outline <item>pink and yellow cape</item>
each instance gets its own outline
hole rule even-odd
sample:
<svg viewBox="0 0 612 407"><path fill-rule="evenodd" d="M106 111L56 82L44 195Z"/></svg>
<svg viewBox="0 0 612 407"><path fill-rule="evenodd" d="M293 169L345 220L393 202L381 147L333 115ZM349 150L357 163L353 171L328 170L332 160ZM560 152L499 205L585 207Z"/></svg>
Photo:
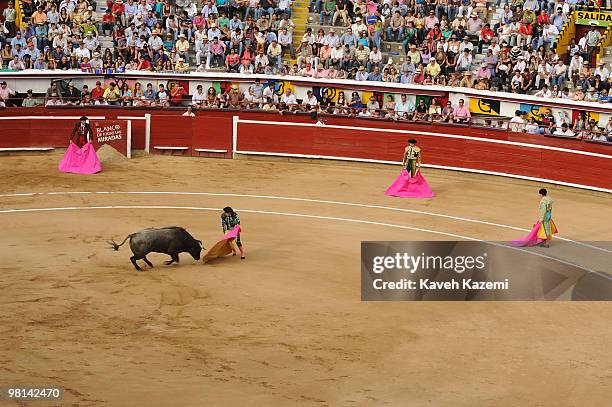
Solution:
<svg viewBox="0 0 612 407"><path fill-rule="evenodd" d="M545 228L541 221L537 221L534 225L532 229L529 234L522 238L516 239L511 241L510 244L515 247L522 247L535 246L547 240L547 236ZM549 221L550 227L550 239L552 239L552 235L559 233L552 219Z"/></svg>
<svg viewBox="0 0 612 407"><path fill-rule="evenodd" d="M236 237L237 237L241 230L240 226L236 225L231 231L226 232L226 234L210 248L206 251L202 259L204 263L216 258L223 257L229 255L233 250L233 245Z"/></svg>

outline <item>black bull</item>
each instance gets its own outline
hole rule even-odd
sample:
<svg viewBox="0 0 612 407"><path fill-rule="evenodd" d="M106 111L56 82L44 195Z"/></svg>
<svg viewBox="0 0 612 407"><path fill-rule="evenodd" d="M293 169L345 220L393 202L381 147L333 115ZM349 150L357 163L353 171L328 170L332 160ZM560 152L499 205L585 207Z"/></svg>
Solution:
<svg viewBox="0 0 612 407"><path fill-rule="evenodd" d="M133 255L130 259L137 270L142 271L135 260L144 260L148 266L153 267L153 265L145 256L151 252L167 254L171 256L171 260L165 262L166 265L179 262L179 253L187 252L196 260L200 260L201 250L203 249L201 241L197 240L183 228L179 227L167 227L163 228L153 228L145 229L129 235L119 245L112 239L109 243L116 251L129 239L131 248Z"/></svg>

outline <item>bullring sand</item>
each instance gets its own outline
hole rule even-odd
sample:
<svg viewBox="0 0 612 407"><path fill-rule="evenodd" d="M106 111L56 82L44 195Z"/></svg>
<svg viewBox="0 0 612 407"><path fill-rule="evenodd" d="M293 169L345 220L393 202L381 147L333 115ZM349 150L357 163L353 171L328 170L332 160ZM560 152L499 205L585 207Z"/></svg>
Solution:
<svg viewBox="0 0 612 407"><path fill-rule="evenodd" d="M226 160L167 157L141 157L88 177L56 172L59 155L1 157L2 194L62 192L67 194L0 196L1 209L105 207L94 209L2 213L0 284L0 375L2 384L55 384L67 389L61 405L70 406L492 406L607 406L612 392L612 352L606 339L612 335L612 306L608 303L539 302L423 303L413 302L369 303L360 301L359 254L361 240L436 240L444 237L423 232L350 221L357 220L404 225L492 240L510 240L522 232L501 227L423 214L327 203L239 196L163 194L68 194L83 191L140 192L146 191L223 193L307 198L317 200L354 202L444 214L528 228L535 218L538 185L514 180L425 170L425 174L437 196L432 200L403 200L386 197L382 192L395 177L399 168L280 161ZM106 243L145 227L181 225L209 245L220 236L219 209L227 205L235 207L242 217L247 260L230 257L205 266L183 253L180 265L164 266L165 255L151 255L155 267L138 274L132 267L127 246L114 253ZM600 194L550 187L556 202L555 217L564 235L577 240L610 240L611 198ZM157 209L116 208L120 206L165 206ZM559 241L549 254L564 255Z"/></svg>

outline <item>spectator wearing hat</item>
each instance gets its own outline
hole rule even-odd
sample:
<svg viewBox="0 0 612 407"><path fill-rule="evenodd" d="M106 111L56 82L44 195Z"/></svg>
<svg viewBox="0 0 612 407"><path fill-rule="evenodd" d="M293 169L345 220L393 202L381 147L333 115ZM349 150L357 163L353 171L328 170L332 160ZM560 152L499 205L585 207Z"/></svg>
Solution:
<svg viewBox="0 0 612 407"><path fill-rule="evenodd" d="M201 65L205 69L210 69L211 57L211 45L208 38L206 34L202 35L199 39L196 31L195 52L196 50L196 65L198 66L198 70Z"/></svg>
<svg viewBox="0 0 612 407"><path fill-rule="evenodd" d="M189 62L189 54L190 44L185 35L185 34L181 33L178 37L179 38L175 45L175 48L179 56L183 58L187 62Z"/></svg>
<svg viewBox="0 0 612 407"><path fill-rule="evenodd" d="M87 31L85 36L82 41L83 41L85 47L92 52L99 46L99 43L97 39L92 31Z"/></svg>
<svg viewBox="0 0 612 407"><path fill-rule="evenodd" d="M303 68L305 67L307 63L314 64L316 64L316 60L318 59L314 54L313 46L309 42L307 38L303 38L301 43L297 49L298 55L297 61L298 67Z"/></svg>
<svg viewBox="0 0 612 407"><path fill-rule="evenodd" d="M105 90L104 89L101 85L101 81L96 81L95 87L91 90L91 99L94 104L98 105L103 103Z"/></svg>
<svg viewBox="0 0 612 407"><path fill-rule="evenodd" d="M15 92L9 87L6 81L1 81L0 84L0 107L10 107L15 105L11 102L11 97L15 96Z"/></svg>
<svg viewBox="0 0 612 407"><path fill-rule="evenodd" d="M152 57L152 53L155 53L163 49L164 43L163 45L163 41L159 35L159 31L156 29L154 29L147 43L148 43L148 48L151 55Z"/></svg>
<svg viewBox="0 0 612 407"><path fill-rule="evenodd" d="M598 24L596 23L592 25L592 26L589 32L585 35L587 51L587 60L590 61L592 60L592 55L602 37L602 35L598 29Z"/></svg>
<svg viewBox="0 0 612 407"><path fill-rule="evenodd" d="M610 72L608 68L605 65L605 63L602 58L597 64L597 67L593 73L594 77L595 76L599 75L601 79L602 82L606 82L610 76Z"/></svg>
<svg viewBox="0 0 612 407"><path fill-rule="evenodd" d="M478 41L480 33L483 28L483 22L479 17L477 12L472 12L470 17L466 23L466 29L468 34L471 41Z"/></svg>
<svg viewBox="0 0 612 407"><path fill-rule="evenodd" d="M91 51L87 48L85 46L83 41L81 39L78 44L78 48L77 48L73 51L78 60L80 61L85 57L86 57L91 60Z"/></svg>
<svg viewBox="0 0 612 407"><path fill-rule="evenodd" d="M10 38L14 38L16 35L16 24L17 12L12 1L8 1L7 8L4 9L2 14L4 19L4 27L8 30L7 37Z"/></svg>
<svg viewBox="0 0 612 407"><path fill-rule="evenodd" d="M472 62L473 58L471 52L466 47L461 54L457 57L455 69L458 72L463 72L470 71L472 67Z"/></svg>
<svg viewBox="0 0 612 407"><path fill-rule="evenodd" d="M120 105L119 101L121 94L119 89L114 82L111 82L108 88L104 91L103 96L104 102L109 105Z"/></svg>
<svg viewBox="0 0 612 407"><path fill-rule="evenodd" d="M185 59L179 56L178 60L174 66L174 71L180 73L187 73L189 70L189 65Z"/></svg>
<svg viewBox="0 0 612 407"><path fill-rule="evenodd" d="M365 81L368 79L368 75L369 75L366 71L365 66L361 65L360 67L359 65L358 71L355 77L355 80L360 81Z"/></svg>

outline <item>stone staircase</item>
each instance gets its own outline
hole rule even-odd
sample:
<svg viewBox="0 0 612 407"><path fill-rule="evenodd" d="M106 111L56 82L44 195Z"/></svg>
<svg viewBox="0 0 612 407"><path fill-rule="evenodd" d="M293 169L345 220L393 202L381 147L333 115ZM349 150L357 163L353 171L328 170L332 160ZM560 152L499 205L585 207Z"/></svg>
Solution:
<svg viewBox="0 0 612 407"><path fill-rule="evenodd" d="M106 0L95 0L96 8L97 23L100 23L98 26L99 32L98 40L100 45L101 50L101 54L104 54L105 49L108 48L113 52L114 50L114 45L112 40L112 36L107 36L102 33L101 29L101 22L102 18L106 11L107 7Z"/></svg>
<svg viewBox="0 0 612 407"><path fill-rule="evenodd" d="M295 51L300 45L301 41L306 29L310 4L310 0L295 0L292 5L292 16L291 18L295 26L292 33L293 47ZM291 58L287 52L283 58L283 62L291 67L298 60L295 58Z"/></svg>
<svg viewBox="0 0 612 407"><path fill-rule="evenodd" d="M494 3L489 2L488 5L490 12L494 7L494 10L489 15L489 22L492 29L498 24L500 20L500 16L503 11L503 6L498 6ZM482 53L478 53L478 48L475 46L473 53L473 60L472 67L475 72L480 66L480 64L485 57L487 49L484 45L483 48Z"/></svg>
<svg viewBox="0 0 612 407"><path fill-rule="evenodd" d="M609 66L612 62L612 45L609 46L604 48L604 54L602 59L599 60L603 60L605 64Z"/></svg>

